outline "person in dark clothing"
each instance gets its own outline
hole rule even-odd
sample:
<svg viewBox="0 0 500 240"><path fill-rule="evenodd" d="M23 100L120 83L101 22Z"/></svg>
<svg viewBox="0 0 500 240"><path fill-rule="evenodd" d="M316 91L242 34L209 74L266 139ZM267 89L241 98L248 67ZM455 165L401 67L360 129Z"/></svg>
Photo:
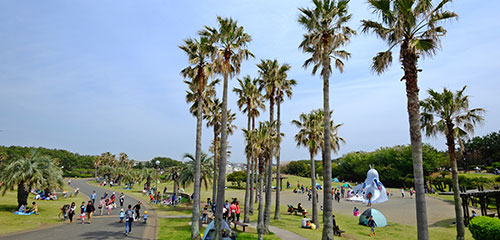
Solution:
<svg viewBox="0 0 500 240"><path fill-rule="evenodd" d="M371 226L371 230L370 237L373 236L375 236L375 230L374 230L377 225L376 224L372 216L370 216L368 221L367 224L370 228Z"/></svg>
<svg viewBox="0 0 500 240"><path fill-rule="evenodd" d="M134 209L136 214L135 219L138 219L139 221L140 217L140 211L141 207L141 203L140 201L134 206L133 210Z"/></svg>
<svg viewBox="0 0 500 240"><path fill-rule="evenodd" d="M131 205L128 205L128 208L126 212L125 213L125 222L126 226L125 231L125 235L127 235L131 233L132 228L132 224L134 221L134 212L131 208Z"/></svg>
<svg viewBox="0 0 500 240"><path fill-rule="evenodd" d="M92 205L92 201L88 201L88 203L86 207L86 210L88 222L90 224L92 220L92 216L94 211L95 211L95 208L93 204Z"/></svg>
<svg viewBox="0 0 500 240"><path fill-rule="evenodd" d="M70 223L70 225L73 221L73 217L75 214L76 206L75 202L72 202L72 203L69 209L68 214L69 219Z"/></svg>

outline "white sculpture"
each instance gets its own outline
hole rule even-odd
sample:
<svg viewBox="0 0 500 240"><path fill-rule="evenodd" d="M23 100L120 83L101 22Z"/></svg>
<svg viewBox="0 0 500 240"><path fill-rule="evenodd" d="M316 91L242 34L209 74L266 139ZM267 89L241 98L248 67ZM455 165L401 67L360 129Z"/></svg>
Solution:
<svg viewBox="0 0 500 240"><path fill-rule="evenodd" d="M347 200L356 201L360 201L364 203L368 203L369 198L371 198L371 203L379 203L384 202L388 200L387 192L386 189L380 181L378 172L370 165L370 169L367 173L366 181L354 187L351 193L351 197Z"/></svg>

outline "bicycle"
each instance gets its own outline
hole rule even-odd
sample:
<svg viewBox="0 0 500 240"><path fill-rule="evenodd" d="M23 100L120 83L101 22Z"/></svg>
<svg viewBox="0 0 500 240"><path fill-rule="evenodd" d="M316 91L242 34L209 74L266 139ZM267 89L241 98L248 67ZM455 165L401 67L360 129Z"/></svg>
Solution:
<svg viewBox="0 0 500 240"><path fill-rule="evenodd" d="M65 206L64 204L62 208L61 206L61 210L58 214L58 219L63 220L61 221L65 221L68 217L68 213L70 206L71 205L66 204Z"/></svg>

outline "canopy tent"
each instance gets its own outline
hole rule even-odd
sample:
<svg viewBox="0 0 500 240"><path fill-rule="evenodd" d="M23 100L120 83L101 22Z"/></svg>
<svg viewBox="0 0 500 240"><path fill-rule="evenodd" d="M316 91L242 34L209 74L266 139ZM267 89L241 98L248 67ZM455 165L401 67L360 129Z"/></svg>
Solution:
<svg viewBox="0 0 500 240"><path fill-rule="evenodd" d="M360 215L359 222L360 225L364 225L366 226L368 222L370 216L372 216L378 228L379 227L383 227L387 226L387 221L385 217L381 212L374 208L370 208L366 210Z"/></svg>
<svg viewBox="0 0 500 240"><path fill-rule="evenodd" d="M336 177L331 180L334 182L339 182L338 177L337 179Z"/></svg>
<svg viewBox="0 0 500 240"><path fill-rule="evenodd" d="M233 231L230 227L228 223L224 220L222 222L222 229L225 233L223 235L222 240L232 240L236 239L236 236ZM202 240L212 240L214 239L215 231L215 221L211 221L208 225L203 234L203 236Z"/></svg>
<svg viewBox="0 0 500 240"><path fill-rule="evenodd" d="M322 189L322 186L318 183L316 181L316 188L318 189Z"/></svg>

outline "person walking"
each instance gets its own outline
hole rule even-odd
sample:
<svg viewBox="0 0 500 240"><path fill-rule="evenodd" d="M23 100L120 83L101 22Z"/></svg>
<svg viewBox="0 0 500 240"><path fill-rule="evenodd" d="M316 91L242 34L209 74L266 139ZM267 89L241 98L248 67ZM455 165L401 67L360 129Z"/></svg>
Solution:
<svg viewBox="0 0 500 240"><path fill-rule="evenodd" d="M84 222L86 210L85 202L82 202L81 206L80 207L80 215L81 223L84 224Z"/></svg>
<svg viewBox="0 0 500 240"><path fill-rule="evenodd" d="M74 203L73 201L68 211L69 222L71 225L73 221L73 217L75 213L76 207L75 201Z"/></svg>
<svg viewBox="0 0 500 240"><path fill-rule="evenodd" d="M134 209L136 214L135 216L135 219L139 220L140 219L140 215L141 203L139 200L138 203L134 206L133 210Z"/></svg>
<svg viewBox="0 0 500 240"><path fill-rule="evenodd" d="M239 222L240 220L240 206L238 201L236 201L235 205L236 211L235 209L236 217L236 222Z"/></svg>
<svg viewBox="0 0 500 240"><path fill-rule="evenodd" d="M125 196L123 192L120 194L119 200L120 202L120 208L123 208L124 200L125 200Z"/></svg>
<svg viewBox="0 0 500 240"><path fill-rule="evenodd" d="M94 190L90 197L91 200L93 205L95 205L95 200L97 195L95 191Z"/></svg>
<svg viewBox="0 0 500 240"><path fill-rule="evenodd" d="M88 201L88 203L86 207L87 219L88 223L90 224L92 220L92 217L94 210L95 212L95 208L93 204L92 205L92 201Z"/></svg>
<svg viewBox="0 0 500 240"><path fill-rule="evenodd" d="M101 199L98 206L100 213L101 217L103 214L103 209L105 205L105 201L104 197L101 197Z"/></svg>
<svg viewBox="0 0 500 240"><path fill-rule="evenodd" d="M125 235L127 235L127 236L131 233L132 229L132 224L134 220L134 212L131 208L133 207L130 205L128 205L128 209L125 213Z"/></svg>
<svg viewBox="0 0 500 240"><path fill-rule="evenodd" d="M370 237L375 236L375 227L377 226L375 221L374 220L372 216L370 216L368 221L367 224L371 229Z"/></svg>
<svg viewBox="0 0 500 240"><path fill-rule="evenodd" d="M402 186L400 190L402 198L406 197L405 196L404 188Z"/></svg>

